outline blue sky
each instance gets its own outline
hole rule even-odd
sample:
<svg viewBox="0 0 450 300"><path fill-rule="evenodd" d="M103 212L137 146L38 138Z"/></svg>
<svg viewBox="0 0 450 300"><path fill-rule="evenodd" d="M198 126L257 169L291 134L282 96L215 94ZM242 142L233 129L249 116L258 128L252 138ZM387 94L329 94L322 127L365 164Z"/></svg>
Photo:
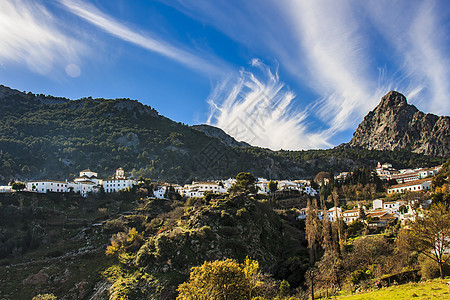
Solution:
<svg viewBox="0 0 450 300"><path fill-rule="evenodd" d="M448 1L380 0L364 1L302 0L191 0L132 0L2 0L0 4L0 83L16 89L76 99L89 96L103 98L127 98L136 99L155 108L162 114L176 121L191 125L205 123L220 127L237 139L273 149L293 149L328 148L350 140L353 132L366 114L376 106L384 94L393 89L401 92L422 111L450 116L450 5Z"/></svg>

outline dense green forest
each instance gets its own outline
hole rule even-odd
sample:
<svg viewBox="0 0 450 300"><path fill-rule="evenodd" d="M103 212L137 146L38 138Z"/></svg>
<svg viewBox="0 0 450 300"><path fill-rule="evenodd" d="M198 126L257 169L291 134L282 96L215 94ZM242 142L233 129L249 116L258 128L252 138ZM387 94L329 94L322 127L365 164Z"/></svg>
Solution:
<svg viewBox="0 0 450 300"><path fill-rule="evenodd" d="M142 176L158 180L165 180L183 183L198 179L215 179L233 176L241 170L247 170L258 176L274 179L287 178L309 178L321 170L346 171L363 166L375 166L377 161L390 161L396 168L435 165L441 163L444 159L411 153L407 151L373 151L343 147L325 150L291 151L273 151L256 147L228 147L218 139L210 137L184 124L178 123L158 114L156 110L137 101L128 99L119 99L111 100L86 98L75 100L15 91L0 85L0 183L6 183L13 179L71 179L81 170L89 168L99 173L101 177L111 176L116 168L122 167L134 177Z"/></svg>

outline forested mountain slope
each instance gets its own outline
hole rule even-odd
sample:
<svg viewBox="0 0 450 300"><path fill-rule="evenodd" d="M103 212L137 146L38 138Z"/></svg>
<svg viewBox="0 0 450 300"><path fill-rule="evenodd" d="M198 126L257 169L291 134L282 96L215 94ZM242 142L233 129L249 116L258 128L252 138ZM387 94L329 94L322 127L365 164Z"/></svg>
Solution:
<svg viewBox="0 0 450 300"><path fill-rule="evenodd" d="M254 175L273 179L286 178L309 178L322 170L345 171L363 165L375 165L378 160L384 161L388 160L399 167L441 163L442 159L415 154L408 151L401 152L357 150L346 147L327 150L293 151L273 151L256 147L234 147L215 137L207 135L186 125L178 123L158 114L156 110L135 100L125 99L100 99L84 98L77 100L72 100L17 91L0 85L0 183L6 183L13 179L25 180L30 179L71 179L81 170L89 168L97 172L103 178L112 175L116 168L122 167L134 177L144 176L156 180L160 179L183 183L198 179L214 179L234 176L242 170L252 172Z"/></svg>

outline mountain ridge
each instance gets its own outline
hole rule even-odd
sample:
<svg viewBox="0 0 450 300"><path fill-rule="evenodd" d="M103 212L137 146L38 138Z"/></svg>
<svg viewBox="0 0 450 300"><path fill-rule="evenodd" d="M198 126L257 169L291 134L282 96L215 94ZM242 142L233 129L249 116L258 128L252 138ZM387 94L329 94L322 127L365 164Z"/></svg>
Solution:
<svg viewBox="0 0 450 300"><path fill-rule="evenodd" d="M446 116L439 116L428 113L426 114L417 109L414 105L408 104L405 96L400 93L395 91L391 91L385 95L375 109L368 113L364 119L359 125L349 143L350 147L360 147L371 150L386 150L409 149L413 152L429 155L447 156L450 155L450 117Z"/></svg>
<svg viewBox="0 0 450 300"><path fill-rule="evenodd" d="M251 147L236 141L220 129L203 125L191 127L171 120L159 114L155 109L136 100L124 99L94 99L89 97L76 100L17 91L0 85L0 183L5 184L11 180L48 179L60 180L74 178L80 170L91 168L104 177L111 176L116 168L121 167L134 178L143 177L183 184L197 180L207 180L233 177L241 171L251 172L256 176L271 179L307 179L324 170L331 170L335 172L350 171L357 167L368 166L374 167L378 161L389 161L399 168L409 167L432 166L443 162L443 158L429 157L402 150L398 152L364 150L360 148L339 147L323 150L277 151L256 147Z"/></svg>

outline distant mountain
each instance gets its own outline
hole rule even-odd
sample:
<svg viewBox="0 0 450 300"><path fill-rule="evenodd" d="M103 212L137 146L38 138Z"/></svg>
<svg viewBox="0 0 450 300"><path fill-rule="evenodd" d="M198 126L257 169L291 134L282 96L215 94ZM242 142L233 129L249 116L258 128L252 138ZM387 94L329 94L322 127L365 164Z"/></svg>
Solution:
<svg viewBox="0 0 450 300"><path fill-rule="evenodd" d="M236 141L220 129L205 125L191 127L171 120L159 114L154 108L129 99L99 99L85 98L74 100L46 95L21 92L0 85L0 184L5 184L11 180L44 179L64 180L74 178L79 171L88 168L99 173L99 177L110 177L117 167L122 167L131 176L135 178L141 176L155 180L163 180L182 184L192 181L233 177L241 171L251 172L256 176L270 179L309 178L324 170L336 172L347 171L362 166L375 166L378 161L389 161L397 167L409 167L433 165L443 162L441 158L430 157L405 151L396 152L388 151L377 151L352 148L340 148L324 150L292 151L275 151L251 146L243 142Z"/></svg>
<svg viewBox="0 0 450 300"><path fill-rule="evenodd" d="M200 124L202 125L194 125L190 127L194 129L200 131L204 133L208 136L210 137L217 138L226 145L228 146L235 147L251 147L251 145L245 142L241 141L237 141L232 137L226 133L221 129L210 125L204 124Z"/></svg>
<svg viewBox="0 0 450 300"><path fill-rule="evenodd" d="M426 114L420 111L413 105L408 104L405 96L395 91L391 91L382 97L381 101L375 109L369 113L359 125L352 138L349 145L353 147L360 147L371 150L392 150L407 149L417 153L429 155L446 156L450 156L450 117L446 116L437 116L433 114Z"/></svg>
<svg viewBox="0 0 450 300"><path fill-rule="evenodd" d="M274 178L297 177L307 177L306 170L293 163L287 158L275 155L272 151L256 148L249 150L233 146L246 146L246 144L234 141L219 129L211 128L205 133L162 116L154 109L135 100L125 99L93 99L89 97L76 100L22 92L0 85L0 182L5 183L12 179L69 179L74 177L78 171L89 168L98 172L100 177L109 177L117 167L123 167L130 175L136 178L142 176L156 180L167 180L182 184L194 180L223 178L234 176L241 171L246 170L258 175Z"/></svg>

